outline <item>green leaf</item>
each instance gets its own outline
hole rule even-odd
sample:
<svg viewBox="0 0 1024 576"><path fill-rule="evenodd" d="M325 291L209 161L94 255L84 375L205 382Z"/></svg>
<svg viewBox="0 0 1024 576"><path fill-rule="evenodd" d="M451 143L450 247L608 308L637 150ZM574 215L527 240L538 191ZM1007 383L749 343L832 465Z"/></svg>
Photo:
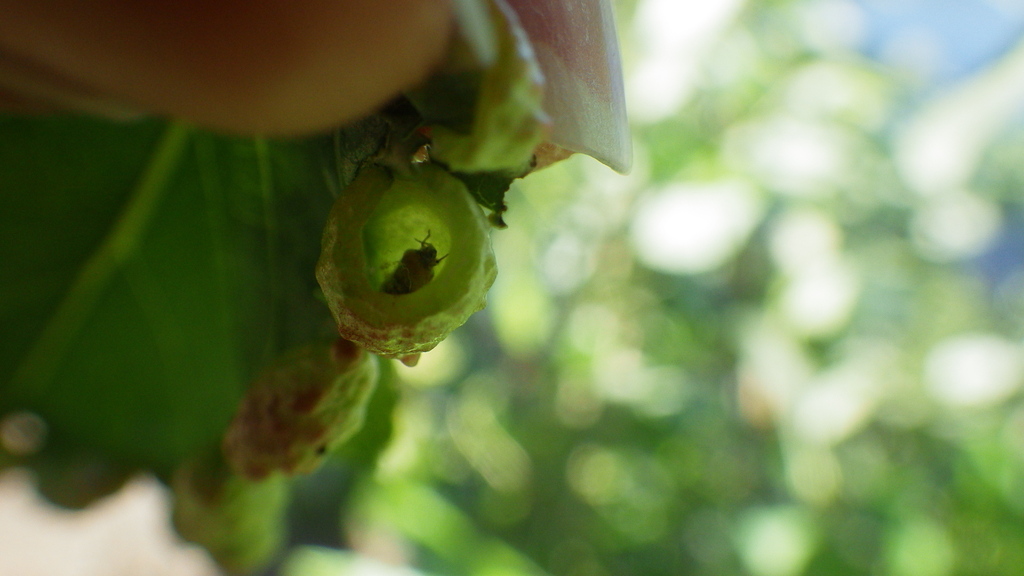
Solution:
<svg viewBox="0 0 1024 576"><path fill-rule="evenodd" d="M84 453L166 474L180 459L218 441L247 382L280 351L331 333L329 314L317 297L313 268L319 251L319 234L332 200L310 144L216 137L183 125L158 123L116 124L82 118L0 118L0 343L0 415L12 410L29 410L43 417L50 433L42 455Z"/></svg>

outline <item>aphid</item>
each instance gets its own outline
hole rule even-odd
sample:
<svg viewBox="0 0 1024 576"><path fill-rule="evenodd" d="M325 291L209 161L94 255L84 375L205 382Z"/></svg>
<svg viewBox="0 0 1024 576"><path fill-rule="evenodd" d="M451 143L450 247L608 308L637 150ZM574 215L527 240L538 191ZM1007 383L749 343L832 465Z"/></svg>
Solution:
<svg viewBox="0 0 1024 576"><path fill-rule="evenodd" d="M434 269L447 255L437 258L437 249L427 241L430 236L430 230L423 240L417 240L422 246L418 249L412 249L406 250L392 275L384 281L381 287L382 292L394 295L402 295L411 293L421 288L430 282L434 276Z"/></svg>

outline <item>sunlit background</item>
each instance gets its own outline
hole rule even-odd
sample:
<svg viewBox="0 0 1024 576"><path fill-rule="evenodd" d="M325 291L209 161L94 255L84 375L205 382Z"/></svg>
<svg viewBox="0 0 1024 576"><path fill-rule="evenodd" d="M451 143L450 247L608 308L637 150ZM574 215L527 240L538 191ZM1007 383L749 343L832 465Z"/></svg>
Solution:
<svg viewBox="0 0 1024 576"><path fill-rule="evenodd" d="M1024 4L1011 0L715 0L630 0L617 3L636 155L632 174L623 177L586 158L576 158L528 177L509 195L508 229L493 234L501 272L485 310L413 368L400 367L401 391L393 437L373 474L355 474L343 460L303 482L293 525L306 526L274 573L290 576L540 575L583 576L873 574L899 576L1018 575L1024 566L1024 199ZM0 574L214 574L199 550L174 544L166 524L166 496L155 482L142 478L99 507L78 515L49 509L31 496L24 478L12 472L0 478ZM143 540L127 561L120 543L89 567L53 568L61 555L40 551L103 548L114 540L96 535L129 530ZM23 440L9 422L4 445Z"/></svg>

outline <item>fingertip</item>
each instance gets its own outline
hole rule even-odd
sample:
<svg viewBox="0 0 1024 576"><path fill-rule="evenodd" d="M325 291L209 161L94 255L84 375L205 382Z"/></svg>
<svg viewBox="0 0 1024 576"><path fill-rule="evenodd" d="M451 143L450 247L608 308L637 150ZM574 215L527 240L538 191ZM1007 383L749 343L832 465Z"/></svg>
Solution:
<svg viewBox="0 0 1024 576"><path fill-rule="evenodd" d="M294 3L287 0L240 1L232 0L165 2L55 0L44 4L30 0L0 0L0 48L32 62L50 74L141 111L177 117L218 130L247 134L294 135L327 129L371 112L401 91L423 79L442 57L452 26L448 0L391 0L379 3L327 0Z"/></svg>

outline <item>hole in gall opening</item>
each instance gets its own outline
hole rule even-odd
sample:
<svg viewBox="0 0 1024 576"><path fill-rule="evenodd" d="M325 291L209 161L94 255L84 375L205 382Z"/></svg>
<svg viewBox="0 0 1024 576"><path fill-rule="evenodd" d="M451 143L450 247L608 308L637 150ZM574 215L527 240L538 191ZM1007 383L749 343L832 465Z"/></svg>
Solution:
<svg viewBox="0 0 1024 576"><path fill-rule="evenodd" d="M407 204L392 210L378 209L363 230L363 242L367 265L367 273L370 285L376 287L382 292L395 295L409 294L425 286L442 271L451 247L451 236L448 228L435 213L428 208L418 204Z"/></svg>

